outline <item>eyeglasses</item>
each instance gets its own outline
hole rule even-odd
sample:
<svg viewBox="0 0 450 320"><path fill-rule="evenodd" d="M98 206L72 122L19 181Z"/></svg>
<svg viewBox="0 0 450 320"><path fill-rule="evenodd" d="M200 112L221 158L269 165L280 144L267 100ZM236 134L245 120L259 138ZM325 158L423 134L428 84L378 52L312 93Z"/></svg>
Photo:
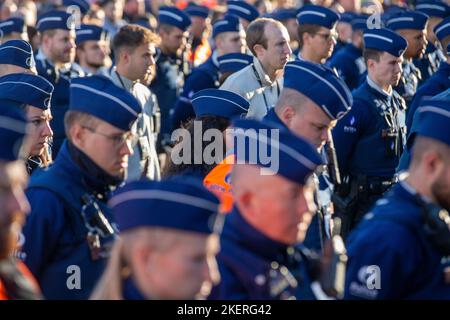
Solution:
<svg viewBox="0 0 450 320"><path fill-rule="evenodd" d="M325 33L327 34L321 33L315 33L315 35L317 35L321 36L324 40L328 41L335 40L335 42L338 38L338 34L336 33L330 32L332 33Z"/></svg>
<svg viewBox="0 0 450 320"><path fill-rule="evenodd" d="M93 133L100 135L112 141L115 147L118 149L124 145L125 143L130 142L131 146L134 147L137 143L139 137L135 134L129 131L122 134L116 134L110 135L99 132L92 128L85 126L81 126L84 128L88 130Z"/></svg>

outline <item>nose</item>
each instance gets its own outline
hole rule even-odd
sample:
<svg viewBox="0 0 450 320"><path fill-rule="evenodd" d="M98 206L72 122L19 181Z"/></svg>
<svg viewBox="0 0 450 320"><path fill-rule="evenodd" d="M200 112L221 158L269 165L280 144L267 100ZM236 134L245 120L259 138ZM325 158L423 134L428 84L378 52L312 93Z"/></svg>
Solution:
<svg viewBox="0 0 450 320"><path fill-rule="evenodd" d="M131 141L127 140L122 146L120 151L121 155L133 155L134 151L133 152L133 147Z"/></svg>
<svg viewBox="0 0 450 320"><path fill-rule="evenodd" d="M52 130L49 122L46 122L42 133L42 136L47 137L51 137L53 136L53 132Z"/></svg>

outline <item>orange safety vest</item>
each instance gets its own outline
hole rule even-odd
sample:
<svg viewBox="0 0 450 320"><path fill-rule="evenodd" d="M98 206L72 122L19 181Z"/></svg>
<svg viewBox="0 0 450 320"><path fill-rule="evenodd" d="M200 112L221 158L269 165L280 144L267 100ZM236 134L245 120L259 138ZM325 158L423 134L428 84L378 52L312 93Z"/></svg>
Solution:
<svg viewBox="0 0 450 320"><path fill-rule="evenodd" d="M227 155L224 160L213 168L204 179L203 182L206 188L215 194L219 199L221 204L220 207L220 213L227 213L231 211L233 204L232 187L230 183L230 179L232 167L235 161L235 154Z"/></svg>
<svg viewBox="0 0 450 320"><path fill-rule="evenodd" d="M30 282L33 287L36 294L40 294L40 290L39 285L37 281L34 277L30 271L23 262L19 261L17 263L17 267L18 269L26 279ZM0 279L0 300L9 300L9 298L8 294L4 285Z"/></svg>
<svg viewBox="0 0 450 320"><path fill-rule="evenodd" d="M211 47L207 39L203 38L201 43L195 48L195 51L190 51L188 55L188 59L191 64L195 67L196 67L205 62L210 56L212 52Z"/></svg>

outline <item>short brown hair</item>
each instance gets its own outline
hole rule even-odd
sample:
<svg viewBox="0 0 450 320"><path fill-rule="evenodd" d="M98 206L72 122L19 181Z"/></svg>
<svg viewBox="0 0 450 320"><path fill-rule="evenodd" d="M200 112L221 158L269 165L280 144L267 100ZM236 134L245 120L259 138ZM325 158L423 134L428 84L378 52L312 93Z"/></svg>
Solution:
<svg viewBox="0 0 450 320"><path fill-rule="evenodd" d="M303 45L303 35L306 34L304 33L315 34L319 31L321 27L320 25L310 24L299 24L297 29L299 46L301 48Z"/></svg>
<svg viewBox="0 0 450 320"><path fill-rule="evenodd" d="M116 58L119 56L119 51L124 48L133 50L143 44L152 43L156 45L160 44L160 38L154 33L148 29L144 27L137 25L133 24L129 24L124 26L120 28L118 32L114 37L112 45L113 46L114 54Z"/></svg>
<svg viewBox="0 0 450 320"><path fill-rule="evenodd" d="M83 112L71 110L68 110L65 115L64 119L65 131L67 139L70 141L70 136L69 134L71 129L75 123L81 124L87 127L91 127L92 128L97 126L98 124L98 118L89 114Z"/></svg>
<svg viewBox="0 0 450 320"><path fill-rule="evenodd" d="M377 62L381 61L380 60L380 58L383 53L384 52L373 49L368 49L364 48L363 53L364 60L367 66L367 63L370 58L371 59L376 61Z"/></svg>
<svg viewBox="0 0 450 320"><path fill-rule="evenodd" d="M254 50L254 46L258 44L263 46L267 50L267 38L265 32L266 25L271 23L276 25L279 27L285 28L283 24L279 21L275 20L271 18L258 18L249 24L246 33L246 39L247 45L251 52L256 58L256 53Z"/></svg>

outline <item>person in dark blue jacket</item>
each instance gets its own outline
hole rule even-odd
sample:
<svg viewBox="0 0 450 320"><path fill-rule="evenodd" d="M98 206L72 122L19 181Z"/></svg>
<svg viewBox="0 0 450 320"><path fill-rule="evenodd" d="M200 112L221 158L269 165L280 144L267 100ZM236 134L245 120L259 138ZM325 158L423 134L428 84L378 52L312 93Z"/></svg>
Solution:
<svg viewBox="0 0 450 320"><path fill-rule="evenodd" d="M213 26L213 36L216 48L209 59L198 67L193 69L190 75L186 78L185 83L180 95L177 100L174 107L173 114L171 115L172 129L177 129L186 121L195 116L190 99L195 93L203 89L216 88L220 86L219 78L220 74L218 58L226 54L236 53L240 53L244 51L245 41L245 32L237 17L233 16L228 16L215 22Z"/></svg>
<svg viewBox="0 0 450 320"><path fill-rule="evenodd" d="M421 107L417 110L420 119L413 147L414 151L408 177L395 186L386 196L381 198L347 240L348 260L346 275L345 299L450 299L450 283L445 262L450 253L450 172L450 105L448 100L424 100Z"/></svg>
<svg viewBox="0 0 450 320"><path fill-rule="evenodd" d="M416 110L422 99L426 97L430 97L438 94L450 87L450 58L448 52L446 56L446 61L441 62L439 68L434 75L423 84L417 92L408 111L406 123L409 129L412 124L413 118ZM436 35L442 47L445 48L450 44L450 15L434 28Z"/></svg>
<svg viewBox="0 0 450 320"><path fill-rule="evenodd" d="M141 109L139 103L131 94L116 86L107 78L100 76L92 76L84 78L73 79L71 86L71 106L65 118L65 125L68 137L53 165L42 171L38 171L33 175L27 190L27 195L31 205L31 212L28 217L24 229L25 242L23 246L24 261L39 282L46 299L87 299L103 271L108 255L108 242L116 236L116 231L106 202L112 189L124 180L128 159L136 140L130 130Z"/></svg>
<svg viewBox="0 0 450 320"><path fill-rule="evenodd" d="M419 69L421 73L423 82L429 78L438 70L440 63L444 60L443 53L436 46L437 39L433 30L437 24L438 24L450 14L450 6L440 0L422 0L416 6L414 9L425 14L429 17L427 25L427 39L428 43L424 54L421 59L414 59L414 63Z"/></svg>
<svg viewBox="0 0 450 320"><path fill-rule="evenodd" d="M393 31L386 29L368 29L364 34L364 41L365 45L363 54L368 70L367 78L361 86L353 92L353 104L351 110L337 124L333 131L333 135L342 182L336 193L335 212L343 221L343 232L344 236L353 228L372 205L394 182L395 170L398 164L406 138L405 115L406 108L403 98L391 88L400 81L402 56L407 44L405 39Z"/></svg>
<svg viewBox="0 0 450 320"><path fill-rule="evenodd" d="M64 116L69 107L69 103L70 92L69 88L71 79L83 75L81 68L73 64L75 57L75 26L71 21L71 15L63 11L49 11L39 17L36 26L37 30L42 34L42 44L36 56L36 67L38 74L45 78L54 85L54 90L51 102L53 115L53 119L51 123L54 133L52 149L52 156L55 158L66 136L64 128Z"/></svg>
<svg viewBox="0 0 450 320"><path fill-rule="evenodd" d="M366 72L366 66L364 62L364 58L362 57L363 41L363 32L367 27L367 17L363 16L356 16L352 21L352 31L351 42L344 47L332 57L328 63L331 67L336 69L339 75L346 83L350 90L356 89L360 84L361 77Z"/></svg>
<svg viewBox="0 0 450 320"><path fill-rule="evenodd" d="M236 163L233 167L231 182L233 187L234 209L226 215L220 239L220 251L217 258L221 279L220 283L213 287L209 299L267 299L314 298L310 288L311 280L306 271L306 258L294 246L303 240L314 211L314 205L312 199L312 187L308 178L323 161L314 146L280 126L269 122L253 120L235 120L233 125L237 142ZM259 146L259 156L249 151ZM267 154L270 148L270 158L260 155Z"/></svg>
<svg viewBox="0 0 450 320"><path fill-rule="evenodd" d="M388 28L396 32L407 40L408 45L403 56L402 73L401 79L398 85L395 89L405 100L408 106L410 105L419 85L422 81L422 77L419 69L413 64L413 59L418 58L422 58L426 48L427 43L426 36L426 27L428 20L428 16L418 11L405 11L388 19L386 24Z"/></svg>

